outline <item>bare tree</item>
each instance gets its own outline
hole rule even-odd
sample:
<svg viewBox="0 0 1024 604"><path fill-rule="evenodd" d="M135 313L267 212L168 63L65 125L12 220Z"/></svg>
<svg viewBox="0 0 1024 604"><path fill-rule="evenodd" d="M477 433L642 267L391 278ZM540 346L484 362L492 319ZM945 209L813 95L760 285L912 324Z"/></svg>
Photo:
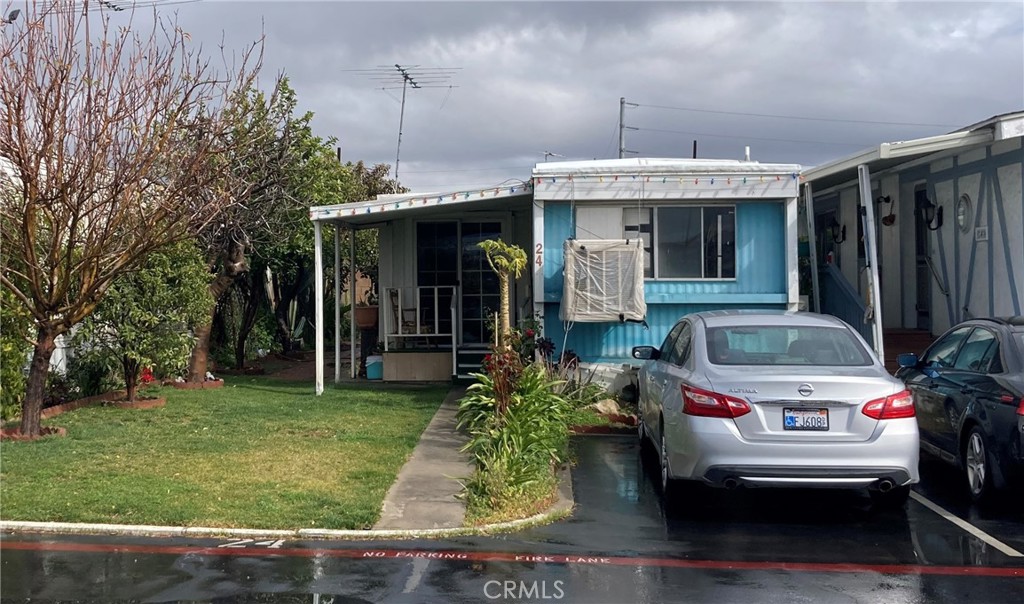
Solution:
<svg viewBox="0 0 1024 604"><path fill-rule="evenodd" d="M141 28L132 14L128 25L115 27L106 14L88 1L27 0L20 20L4 27L0 39L0 162L5 173L0 179L0 281L29 312L34 322L33 351L23 407L21 432L32 437L40 434L40 413L54 340L91 313L116 277L137 268L149 252L199 232L233 202L217 188L232 158L231 137L226 135L232 123L222 112L227 100L251 86L261 62L262 41L258 41L232 60L221 50L222 65L213 66L181 28L156 14Z"/></svg>

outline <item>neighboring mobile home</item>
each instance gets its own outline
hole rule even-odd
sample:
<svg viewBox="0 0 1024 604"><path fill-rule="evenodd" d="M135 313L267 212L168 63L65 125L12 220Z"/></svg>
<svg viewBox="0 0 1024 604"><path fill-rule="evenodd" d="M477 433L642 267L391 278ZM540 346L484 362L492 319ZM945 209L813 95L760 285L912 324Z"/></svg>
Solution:
<svg viewBox="0 0 1024 604"><path fill-rule="evenodd" d="M958 322L971 317L1021 315L1024 301L1024 213L1022 209L1024 111L1000 115L945 135L884 144L803 172L804 198L810 198L817 263L821 266L822 312L833 314L860 328L870 342L875 335L864 315L881 318L877 330L919 330L924 336L937 336ZM878 303L873 303L872 275L877 274ZM865 237L867 223L873 223L872 237ZM869 266L872 253L877 255L876 267ZM888 358L906 350L891 350ZM863 207L864 196L871 208Z"/></svg>
<svg viewBox="0 0 1024 604"><path fill-rule="evenodd" d="M800 166L727 160L639 159L538 163L528 181L511 181L482 190L394 195L375 200L310 209L316 230L318 264L322 267L322 224L342 229L379 228L380 242L378 338L384 351L384 379L435 380L477 372L491 336L488 314L498 308L497 280L476 243L497 237L527 250L530 267L511 289L513 322L535 317L556 346L556 355L569 348L586 364L615 371L630 363L630 349L637 344L659 345L676 318L690 311L725 308L797 308L799 297L797 273L797 201ZM318 279L318 392L323 384L323 281Z"/></svg>

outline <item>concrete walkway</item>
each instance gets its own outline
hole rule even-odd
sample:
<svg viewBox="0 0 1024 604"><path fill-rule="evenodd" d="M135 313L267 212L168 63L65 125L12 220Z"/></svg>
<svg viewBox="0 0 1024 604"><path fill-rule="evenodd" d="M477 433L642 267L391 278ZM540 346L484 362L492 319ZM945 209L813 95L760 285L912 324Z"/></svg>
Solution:
<svg viewBox="0 0 1024 604"><path fill-rule="evenodd" d="M409 460L402 468L384 500L380 519L373 529L393 530L398 529L433 529L462 527L465 515L465 503L456 497L462 490L461 480L471 476L473 468L468 455L459 452L468 439L456 430L456 415L459 400L465 393L465 387L456 387L451 390L423 433Z"/></svg>

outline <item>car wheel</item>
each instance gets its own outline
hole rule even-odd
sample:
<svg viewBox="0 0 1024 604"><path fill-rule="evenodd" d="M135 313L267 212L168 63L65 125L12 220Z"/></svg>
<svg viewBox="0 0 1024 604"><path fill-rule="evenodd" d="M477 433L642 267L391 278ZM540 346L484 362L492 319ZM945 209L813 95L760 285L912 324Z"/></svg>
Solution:
<svg viewBox="0 0 1024 604"><path fill-rule="evenodd" d="M659 457L660 463L660 481L663 497L668 498L673 487L674 483L669 474L668 450L663 425L660 435Z"/></svg>
<svg viewBox="0 0 1024 604"><path fill-rule="evenodd" d="M966 475L969 494L971 498L976 504L988 499L994 489L991 476L992 466L985 437L979 426L973 426L965 442L962 460Z"/></svg>
<svg viewBox="0 0 1024 604"><path fill-rule="evenodd" d="M870 491L872 501L877 507L885 509L898 509L903 507L909 497L911 489L909 485L894 487L886 492L875 490Z"/></svg>

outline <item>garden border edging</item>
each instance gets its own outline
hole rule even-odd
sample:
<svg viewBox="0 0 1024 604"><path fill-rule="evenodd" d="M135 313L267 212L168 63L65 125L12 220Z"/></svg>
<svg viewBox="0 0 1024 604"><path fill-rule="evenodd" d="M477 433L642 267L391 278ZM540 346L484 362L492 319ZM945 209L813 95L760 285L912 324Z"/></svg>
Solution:
<svg viewBox="0 0 1024 604"><path fill-rule="evenodd" d="M478 536L527 528L560 519L570 514L575 504L569 467L559 469L558 499L548 510L527 518L475 527L425 529L341 530L306 528L300 529L267 529L159 526L155 525L120 525L116 524L17 521L0 520L0 531L65 534L111 535L166 537L208 537L270 539L333 539L346 540L440 538L463 536Z"/></svg>

